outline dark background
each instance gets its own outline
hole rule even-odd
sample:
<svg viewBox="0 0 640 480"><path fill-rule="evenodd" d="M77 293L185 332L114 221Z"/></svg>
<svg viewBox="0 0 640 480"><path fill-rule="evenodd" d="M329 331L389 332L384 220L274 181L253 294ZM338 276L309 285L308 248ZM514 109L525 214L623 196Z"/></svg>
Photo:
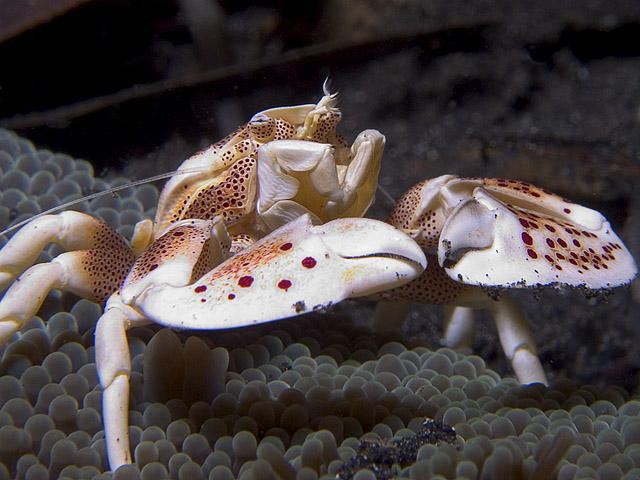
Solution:
<svg viewBox="0 0 640 480"><path fill-rule="evenodd" d="M469 176L505 177L528 181L603 212L636 255L640 257L640 11L637 0L545 1L540 2L339 0L320 1L166 0L39 0L31 2L0 1L0 125L32 140L36 145L92 161L98 175L140 178L176 168L189 154L221 138L258 111L271 107L317 102L323 80L329 75L333 90L339 90L344 120L339 130L351 141L364 128L377 128L388 137L380 184L393 199L417 181L447 173ZM640 286L618 289L604 304L572 291L518 292L514 294L534 329L543 361L552 378L566 376L580 383L616 384L633 391L638 382ZM438 346L442 318L438 308L415 306L404 333ZM476 350L500 372L508 372L492 323L486 315L479 316ZM381 194L370 215L383 219L393 203ZM371 308L341 307L362 319Z"/></svg>

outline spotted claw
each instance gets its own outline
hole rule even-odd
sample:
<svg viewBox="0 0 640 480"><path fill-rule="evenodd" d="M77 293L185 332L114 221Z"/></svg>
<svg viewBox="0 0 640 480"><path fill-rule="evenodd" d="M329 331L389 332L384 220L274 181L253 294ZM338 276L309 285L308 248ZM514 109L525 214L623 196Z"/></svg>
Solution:
<svg viewBox="0 0 640 480"><path fill-rule="evenodd" d="M451 278L466 284L511 287L529 287L541 285L562 285L577 286L595 290L616 287L630 282L637 274L637 267L631 254L603 216L597 211L569 202L554 194L522 182L515 182L519 189L516 196L513 191L514 186L499 180L485 179L485 185L474 189L472 196L460 202L449 216L440 236L438 251L439 262Z"/></svg>
<svg viewBox="0 0 640 480"><path fill-rule="evenodd" d="M419 275L426 266L425 256L417 244L406 235L385 223L369 219L339 219L320 226L313 226L309 216L305 215L289 223L223 263L193 284L183 287L156 285L137 298L136 303L146 316L156 322L168 326L193 329L229 328L284 318L326 307L343 299L367 295L406 283Z"/></svg>

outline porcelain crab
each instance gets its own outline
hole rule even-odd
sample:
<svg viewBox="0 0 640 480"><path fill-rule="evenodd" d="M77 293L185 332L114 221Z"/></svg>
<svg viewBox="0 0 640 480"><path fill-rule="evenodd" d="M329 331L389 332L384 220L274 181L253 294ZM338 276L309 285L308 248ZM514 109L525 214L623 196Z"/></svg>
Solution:
<svg viewBox="0 0 640 480"><path fill-rule="evenodd" d="M131 247L106 225L89 216L72 212L39 218L17 233L0 252L0 287L13 283L0 305L0 342L4 342L34 315L49 289L65 288L100 303L106 300L105 312L96 326L96 363L104 391L103 411L109 460L112 469L131 461L127 435L128 379L130 368L125 330L151 321L177 328L202 329L228 328L295 315L350 297L376 295L377 300L445 304L447 315L445 341L455 348L470 344L473 308L492 310L503 347L521 383L547 382L528 325L516 305L496 289L565 284L591 289L609 288L629 282L637 273L634 261L607 221L597 212L569 202L544 190L522 182L494 179L465 179L447 175L419 183L402 197L385 223L360 218L373 201L385 137L373 129L362 132L351 147L334 132L341 115L327 90L318 104L270 109L260 113L229 136L184 162L162 192L155 222L143 221L136 228ZM29 268L41 248L54 240L70 251L45 264ZM394 322L388 312L378 317L378 328L388 328Z"/></svg>
<svg viewBox="0 0 640 480"><path fill-rule="evenodd" d="M422 272L426 265L424 254L415 242L389 224L361 217L373 201L385 138L376 130L364 130L350 147L334 131L340 119L335 97L326 90L318 104L270 109L254 115L247 125L184 162L162 191L155 221L144 221L136 225L131 247L106 224L86 214L71 211L37 218L18 231L0 252L0 287L10 286L0 303L0 343L4 343L34 316L50 289L66 289L91 300L107 303L95 331L96 365L103 392L103 415L108 457L112 469L131 461L128 437L128 416L130 357L125 330L152 322L183 329L218 329L264 322L322 309L345 298L365 295L407 282ZM51 241L61 244L67 251L51 261L31 266L40 250Z"/></svg>

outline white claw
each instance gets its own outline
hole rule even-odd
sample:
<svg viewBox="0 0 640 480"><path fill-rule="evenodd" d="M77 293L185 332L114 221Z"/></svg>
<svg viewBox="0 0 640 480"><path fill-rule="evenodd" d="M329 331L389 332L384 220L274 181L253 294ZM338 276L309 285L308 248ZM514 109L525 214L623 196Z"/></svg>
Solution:
<svg viewBox="0 0 640 480"><path fill-rule="evenodd" d="M185 287L156 286L139 297L137 303L148 317L161 324L182 328L201 329L228 328L285 318L324 307L347 298L361 296L406 283L421 273L425 268L426 260L420 248L404 234L383 222L367 219L341 219L314 228L308 216L303 216L279 229L230 259L193 284Z"/></svg>

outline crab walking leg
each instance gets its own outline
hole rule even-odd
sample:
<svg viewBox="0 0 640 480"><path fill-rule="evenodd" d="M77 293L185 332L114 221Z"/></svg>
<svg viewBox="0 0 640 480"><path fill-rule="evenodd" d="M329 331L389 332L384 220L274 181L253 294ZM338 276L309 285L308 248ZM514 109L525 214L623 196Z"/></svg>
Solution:
<svg viewBox="0 0 640 480"><path fill-rule="evenodd" d="M63 273L63 266L56 262L35 265L21 276L18 282L14 283L5 295L0 303L0 345L3 345L36 314L49 291L61 287L60 281Z"/></svg>
<svg viewBox="0 0 640 480"><path fill-rule="evenodd" d="M444 325L443 340L445 345L451 348L468 353L472 352L474 319L474 309L467 307L446 305L444 308Z"/></svg>
<svg viewBox="0 0 640 480"><path fill-rule="evenodd" d="M23 272L34 263L42 249L51 242L57 243L67 250L85 250L93 248L99 245L109 245L118 249L124 248L128 249L123 239L110 227L104 222L83 213L72 211L68 211L55 215L46 215L36 219L26 225L15 234L0 251L0 291L4 290Z"/></svg>
<svg viewBox="0 0 640 480"><path fill-rule="evenodd" d="M488 297L484 291L477 287L467 286L468 289L452 302L456 307L455 315L459 317L452 319L447 327L447 333L450 338L464 339L470 332L473 318L468 314L472 313L472 309L487 309L492 315L504 353L511 362L515 374L521 384L541 383L548 386L546 375L538 357L534 336L522 312L515 302L509 296L503 295L498 301ZM459 332L454 330L454 324L460 328Z"/></svg>
<svg viewBox="0 0 640 480"><path fill-rule="evenodd" d="M62 253L50 262L34 265L25 272L9 288L0 302L0 345L2 345L37 313L49 291L53 289L60 289L72 292L82 297L98 303L104 302L122 283L133 262L133 256L125 245L120 249L106 249L98 248ZM100 269L105 265L113 264L111 268L105 268L106 272Z"/></svg>
<svg viewBox="0 0 640 480"><path fill-rule="evenodd" d="M510 297L504 295L499 301L488 300L485 305L492 313L503 349L506 355L510 360L515 373L521 384L541 383L548 386L548 381L537 354L534 337L526 320L521 311Z"/></svg>
<svg viewBox="0 0 640 480"><path fill-rule="evenodd" d="M97 373L103 390L102 408L106 445L110 468L115 471L119 466L131 462L128 429L129 382L131 370L130 353L126 336L126 331L135 323L141 325L149 323L145 318L138 315L131 309L122 306L118 295L114 295L107 303L105 312L96 325L95 341Z"/></svg>
<svg viewBox="0 0 640 480"><path fill-rule="evenodd" d="M339 219L320 226L312 226L309 215L305 215L279 229L228 260L192 284L184 287L157 285L140 293L135 299L123 295L123 302L135 305L155 322L169 326L196 329L229 328L284 318L324 308L343 299L366 295L410 281L422 272L426 264L424 254L414 241L401 232L382 222L369 219Z"/></svg>

